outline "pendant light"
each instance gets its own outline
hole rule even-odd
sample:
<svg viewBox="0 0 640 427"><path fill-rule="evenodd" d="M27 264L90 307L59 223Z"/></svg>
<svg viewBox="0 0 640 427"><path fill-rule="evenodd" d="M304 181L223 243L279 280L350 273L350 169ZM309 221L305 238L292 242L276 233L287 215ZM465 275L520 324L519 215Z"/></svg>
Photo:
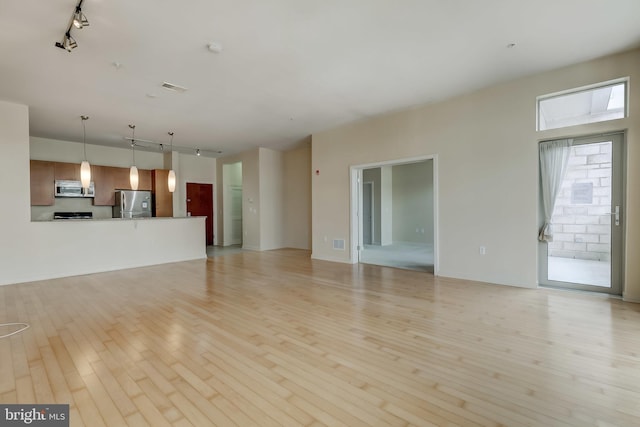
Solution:
<svg viewBox="0 0 640 427"><path fill-rule="evenodd" d="M132 190L138 190L139 179L138 170L135 164L135 125L128 125L132 130L132 136L131 140L132 154L133 163L130 169L130 185Z"/></svg>
<svg viewBox="0 0 640 427"><path fill-rule="evenodd" d="M173 193L175 191L176 183L176 177L175 172L172 167L169 171L168 176L168 188L169 192ZM173 139L174 133L172 132L168 132L171 138L170 143L170 152L172 155Z"/></svg>
<svg viewBox="0 0 640 427"><path fill-rule="evenodd" d="M81 163L80 170L81 184L84 189L88 189L90 187L91 179L91 170L89 162L87 161L86 150L86 135L85 122L90 117L82 115L81 118L83 130L83 147L84 159Z"/></svg>

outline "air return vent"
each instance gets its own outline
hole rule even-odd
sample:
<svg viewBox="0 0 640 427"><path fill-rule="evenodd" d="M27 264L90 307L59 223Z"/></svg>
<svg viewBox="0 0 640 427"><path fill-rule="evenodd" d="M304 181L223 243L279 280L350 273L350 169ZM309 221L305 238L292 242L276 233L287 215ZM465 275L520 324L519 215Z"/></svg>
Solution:
<svg viewBox="0 0 640 427"><path fill-rule="evenodd" d="M333 242L333 249L336 250L345 250L345 240L343 239L334 239Z"/></svg>
<svg viewBox="0 0 640 427"><path fill-rule="evenodd" d="M188 89L184 87L167 82L163 82L161 86L166 89L169 90L182 93L187 91Z"/></svg>

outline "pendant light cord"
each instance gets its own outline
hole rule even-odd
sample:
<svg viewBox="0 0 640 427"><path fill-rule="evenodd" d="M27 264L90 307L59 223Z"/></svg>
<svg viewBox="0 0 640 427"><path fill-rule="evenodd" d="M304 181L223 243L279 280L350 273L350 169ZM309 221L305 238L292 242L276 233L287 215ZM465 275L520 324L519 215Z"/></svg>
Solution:
<svg viewBox="0 0 640 427"><path fill-rule="evenodd" d="M86 134L85 121L89 118L85 116L82 116L81 119L82 119L83 131L83 146L84 158L85 162L87 160L86 151Z"/></svg>
<svg viewBox="0 0 640 427"><path fill-rule="evenodd" d="M129 126L132 130L132 135L131 142L132 150L133 166L135 166L135 130L136 126L130 124Z"/></svg>

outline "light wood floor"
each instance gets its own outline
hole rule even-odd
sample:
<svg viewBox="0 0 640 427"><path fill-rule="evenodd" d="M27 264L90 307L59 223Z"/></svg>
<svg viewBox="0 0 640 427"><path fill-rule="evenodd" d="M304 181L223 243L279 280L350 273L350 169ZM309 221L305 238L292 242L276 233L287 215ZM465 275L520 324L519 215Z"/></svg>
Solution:
<svg viewBox="0 0 640 427"><path fill-rule="evenodd" d="M32 325L26 332L0 340L0 403L70 403L71 425L106 426L209 426L378 426L640 426L640 306L604 297L550 290L530 290L435 278L429 274L374 266L354 266L309 260L308 252L286 250L261 253L249 252L198 261L0 287L0 322L25 321Z"/></svg>

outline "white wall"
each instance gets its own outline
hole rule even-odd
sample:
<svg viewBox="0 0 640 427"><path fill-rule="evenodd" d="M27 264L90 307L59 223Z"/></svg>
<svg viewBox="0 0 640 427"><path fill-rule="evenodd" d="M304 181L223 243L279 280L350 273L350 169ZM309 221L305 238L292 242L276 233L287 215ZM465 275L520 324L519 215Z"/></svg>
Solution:
<svg viewBox="0 0 640 427"><path fill-rule="evenodd" d="M186 217L186 182L192 183L213 184L213 209L211 213L214 219L213 222L214 244L217 244L218 238L218 229L215 214L216 208L216 159L179 153L174 153L173 160L177 160L176 177L177 182L176 189L173 196L174 200L174 217Z"/></svg>
<svg viewBox="0 0 640 427"><path fill-rule="evenodd" d="M381 245L388 245L393 243L393 179L392 166L382 166L381 169L381 239Z"/></svg>
<svg viewBox="0 0 640 427"><path fill-rule="evenodd" d="M284 206L283 221L284 247L311 250L311 138L308 138L298 146L283 153L284 159Z"/></svg>
<svg viewBox="0 0 640 427"><path fill-rule="evenodd" d="M270 149L263 148L259 148L259 171L260 193L261 208L260 223L260 250L266 250L282 248L284 244L283 219L284 211L284 161L282 152Z"/></svg>
<svg viewBox="0 0 640 427"><path fill-rule="evenodd" d="M0 233L2 240L0 247L0 284L7 284L163 263L205 258L204 218L127 220L102 220L74 222L30 222L29 148L28 106L0 101L0 182L12 184L0 186L0 199L11 202L11 209L0 209Z"/></svg>
<svg viewBox="0 0 640 427"><path fill-rule="evenodd" d="M526 287L537 287L538 186L538 141L557 137L592 134L626 129L628 149L626 225L625 299L640 300L640 182L640 123L637 107L640 101L640 50L630 52L584 63L502 84L442 102L347 125L313 135L312 151L313 167L324 172L312 179L313 257L353 262L350 251L337 251L321 238L326 235L350 241L349 166L438 154L439 229L437 234L439 247L439 275ZM591 124L559 130L536 132L536 96L618 78L630 76L630 118ZM485 257L478 254L480 244L488 248Z"/></svg>
<svg viewBox="0 0 640 427"><path fill-rule="evenodd" d="M434 222L433 211L433 160L392 166L393 176L393 242L406 242L428 244L434 244L433 226Z"/></svg>
<svg viewBox="0 0 640 427"><path fill-rule="evenodd" d="M259 159L259 149L257 148L239 154L217 159L217 194L216 198L217 202L217 216L218 242L225 242L223 217L224 213L223 187L223 165L242 162L243 206L243 248L254 250L260 250L260 216L261 212L260 205Z"/></svg>
<svg viewBox="0 0 640 427"><path fill-rule="evenodd" d="M30 137L30 158L34 160L40 160L73 163L80 163L84 160L83 155L83 146L81 143L50 139L35 137ZM127 149L88 144L86 147L87 159L91 165L97 165L119 167L128 167L132 166L132 151ZM164 164L162 153L156 153L136 150L135 156L136 162L136 166L140 169L162 169Z"/></svg>
<svg viewBox="0 0 640 427"><path fill-rule="evenodd" d="M221 232L220 242L224 242L224 213L223 170L225 166L242 161L243 210L243 248L255 250L266 250L286 247L310 249L311 224L310 163L311 148L310 141L304 141L299 146L286 152L262 148L253 149L239 154L217 159L218 189L217 203L218 228Z"/></svg>

